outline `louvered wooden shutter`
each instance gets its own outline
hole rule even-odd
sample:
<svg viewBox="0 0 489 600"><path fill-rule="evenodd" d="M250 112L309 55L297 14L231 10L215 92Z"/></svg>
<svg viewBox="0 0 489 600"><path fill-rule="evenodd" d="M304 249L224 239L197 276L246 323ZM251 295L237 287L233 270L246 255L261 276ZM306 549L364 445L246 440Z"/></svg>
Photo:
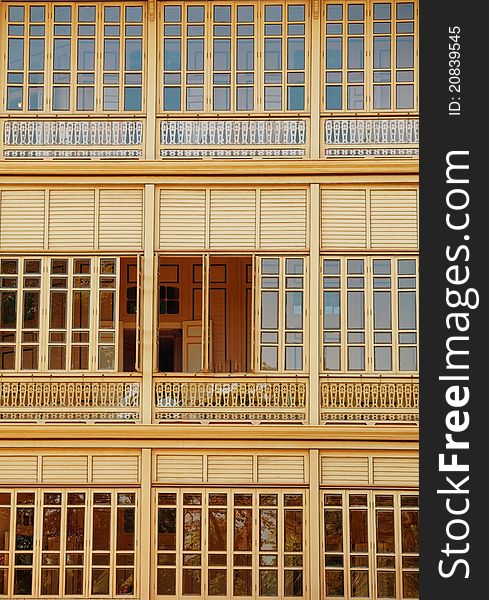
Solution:
<svg viewBox="0 0 489 600"><path fill-rule="evenodd" d="M42 250L44 245L44 227L45 195L44 190L2 190L0 197L0 250Z"/></svg>
<svg viewBox="0 0 489 600"><path fill-rule="evenodd" d="M244 483L253 483L253 456L237 455L232 456L220 455L210 455L208 458L208 483L227 483L231 484Z"/></svg>
<svg viewBox="0 0 489 600"><path fill-rule="evenodd" d="M268 455L258 457L258 483L264 483L289 484L298 483L305 483L305 465L303 456L286 456Z"/></svg>
<svg viewBox="0 0 489 600"><path fill-rule="evenodd" d="M59 454L51 456L44 456L42 460L42 483L57 483L61 484L72 483L88 483L88 456L61 456Z"/></svg>
<svg viewBox="0 0 489 600"><path fill-rule="evenodd" d="M302 249L306 248L307 226L307 193L305 189L276 189L272 190L261 190L260 209L260 235L259 248L264 249L275 249L279 248L290 249Z"/></svg>
<svg viewBox="0 0 489 600"><path fill-rule="evenodd" d="M99 207L99 249L119 250L123 248L127 250L140 250L142 246L143 224L143 195L142 190L124 189L106 189L100 190Z"/></svg>
<svg viewBox="0 0 489 600"><path fill-rule="evenodd" d="M417 190L371 190L371 248L376 249L384 248L397 249L416 249L418 245Z"/></svg>
<svg viewBox="0 0 489 600"><path fill-rule="evenodd" d="M173 484L182 483L199 483L203 482L203 455L158 455L156 462L156 478L157 482Z"/></svg>
<svg viewBox="0 0 489 600"><path fill-rule="evenodd" d="M204 189L161 189L160 194L160 221L159 246L161 250L201 250L205 248L205 216L206 194Z"/></svg>
<svg viewBox="0 0 489 600"><path fill-rule="evenodd" d="M225 190L211 190L210 195L210 249L234 250L255 249L256 209L256 190L238 189L227 189Z"/></svg>
<svg viewBox="0 0 489 600"><path fill-rule="evenodd" d="M50 191L49 210L49 249L93 249L95 237L95 190L83 190L63 189Z"/></svg>
<svg viewBox="0 0 489 600"><path fill-rule="evenodd" d="M410 486L417 487L419 484L419 466L417 457L374 457L373 462L374 484L381 486Z"/></svg>
<svg viewBox="0 0 489 600"><path fill-rule="evenodd" d="M334 486L369 485L369 459L367 456L363 457L341 457L327 456L321 458L321 482L323 485Z"/></svg>
<svg viewBox="0 0 489 600"><path fill-rule="evenodd" d="M0 483L6 483L16 485L23 483L36 483L38 480L38 462L39 458L36 456L0 456Z"/></svg>
<svg viewBox="0 0 489 600"><path fill-rule="evenodd" d="M323 249L365 249L367 245L367 199L366 190L344 189L340 190L324 189L322 193L321 228L321 244Z"/></svg>
<svg viewBox="0 0 489 600"><path fill-rule="evenodd" d="M133 456L104 456L93 456L92 473L92 479L93 483L98 483L106 485L122 483L138 483L140 479L139 474L139 457L135 455Z"/></svg>

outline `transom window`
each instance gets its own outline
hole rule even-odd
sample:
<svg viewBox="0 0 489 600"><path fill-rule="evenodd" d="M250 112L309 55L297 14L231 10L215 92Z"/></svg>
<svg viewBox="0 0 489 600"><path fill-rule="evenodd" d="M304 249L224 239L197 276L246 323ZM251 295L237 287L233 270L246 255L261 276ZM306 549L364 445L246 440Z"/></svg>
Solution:
<svg viewBox="0 0 489 600"><path fill-rule="evenodd" d="M359 371L380 372L385 371L414 372L417 368L417 263L415 258L352 257L334 258L323 258L323 367L325 371Z"/></svg>
<svg viewBox="0 0 489 600"><path fill-rule="evenodd" d="M60 4L55 2L42 4L7 4L7 83L5 107L7 111L64 113L83 112L107 113L137 112L143 109L143 5L132 3L90 3Z"/></svg>
<svg viewBox="0 0 489 600"><path fill-rule="evenodd" d="M159 490L157 496L157 598L189 597L201 597L205 588L205 597L234 597L275 598L304 597L304 495L303 491L232 490Z"/></svg>
<svg viewBox="0 0 489 600"><path fill-rule="evenodd" d="M161 111L166 112L274 112L306 110L306 58L305 31L308 17L305 4L285 3L253 3L235 2L227 4L220 2L210 2L199 4L195 2L164 2L161 7L162 49L162 90Z"/></svg>
<svg viewBox="0 0 489 600"><path fill-rule="evenodd" d="M419 520L418 495L409 492L375 491L335 491L323 492L323 599L341 598L345 600L353 598L386 599L415 599L419 597Z"/></svg>
<svg viewBox="0 0 489 600"><path fill-rule="evenodd" d="M137 491L77 489L58 491L54 489L48 491L32 490L0 491L0 597L64 597L71 596L87 598L106 596L111 597L133 597L136 593L135 571L137 563L136 545L137 533Z"/></svg>
<svg viewBox="0 0 489 600"><path fill-rule="evenodd" d="M416 90L417 73L416 68L415 3L399 1L387 2L333 2L325 3L324 40L324 84L325 88L324 107L326 111L412 111L417 109Z"/></svg>

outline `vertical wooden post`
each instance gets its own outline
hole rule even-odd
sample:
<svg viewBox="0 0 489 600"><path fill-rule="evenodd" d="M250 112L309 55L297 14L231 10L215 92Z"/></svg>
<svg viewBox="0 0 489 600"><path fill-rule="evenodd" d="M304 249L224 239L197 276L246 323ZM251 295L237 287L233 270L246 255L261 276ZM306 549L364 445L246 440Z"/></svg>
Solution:
<svg viewBox="0 0 489 600"><path fill-rule="evenodd" d="M150 425L152 418L153 394L152 384L153 370L153 360L154 294L155 285L154 278L154 251L155 223L155 184L146 184L144 190L144 242L143 269L141 302L142 316L141 348L142 382L142 422Z"/></svg>
<svg viewBox="0 0 489 600"><path fill-rule="evenodd" d="M151 521L152 517L151 502L152 491L151 486L152 475L151 462L152 457L151 453L151 449L143 448L141 458L141 485L140 508L140 574L139 578L140 584L140 596L141 600L148 600L152 597L151 590L151 583L153 579L150 575L152 572L152 532Z"/></svg>
<svg viewBox="0 0 489 600"><path fill-rule="evenodd" d="M158 136L157 128L156 115L158 99L158 91L157 87L158 75L157 67L158 47L157 22L155 13L156 9L156 2L153 0L148 3L147 33L147 46L146 51L147 55L146 70L146 119L145 142L145 159L152 160L156 159L157 134Z"/></svg>
<svg viewBox="0 0 489 600"><path fill-rule="evenodd" d="M320 421L320 387L319 383L320 365L320 348L319 339L320 317L320 255L320 184L311 184L310 189L310 243L309 286L309 398L309 424L318 425Z"/></svg>
<svg viewBox="0 0 489 600"><path fill-rule="evenodd" d="M320 50L321 46L321 21L320 14L322 3L317 0L311 1L311 9L312 13L311 24L310 57L310 159L316 159L320 158L321 137L320 122L321 100L321 54Z"/></svg>
<svg viewBox="0 0 489 600"><path fill-rule="evenodd" d="M309 455L310 460L309 471L310 484L309 503L309 538L310 542L309 547L309 575L310 591L308 597L311 600L315 600L321 598L321 582L320 569L321 562L320 558L321 554L320 533L321 529L319 525L320 521L320 461L319 450L311 449Z"/></svg>

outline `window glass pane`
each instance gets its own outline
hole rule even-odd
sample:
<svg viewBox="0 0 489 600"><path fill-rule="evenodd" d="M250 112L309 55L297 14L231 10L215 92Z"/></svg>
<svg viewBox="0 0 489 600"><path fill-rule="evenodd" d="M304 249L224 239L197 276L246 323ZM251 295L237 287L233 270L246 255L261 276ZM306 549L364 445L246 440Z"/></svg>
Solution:
<svg viewBox="0 0 489 600"><path fill-rule="evenodd" d="M126 39L125 45L126 49L125 66L126 71L142 71L142 39Z"/></svg>
<svg viewBox="0 0 489 600"><path fill-rule="evenodd" d="M348 292L348 328L357 329L364 329L364 292Z"/></svg>
<svg viewBox="0 0 489 600"><path fill-rule="evenodd" d="M386 291L376 291L374 294L374 329L391 329L391 293Z"/></svg>

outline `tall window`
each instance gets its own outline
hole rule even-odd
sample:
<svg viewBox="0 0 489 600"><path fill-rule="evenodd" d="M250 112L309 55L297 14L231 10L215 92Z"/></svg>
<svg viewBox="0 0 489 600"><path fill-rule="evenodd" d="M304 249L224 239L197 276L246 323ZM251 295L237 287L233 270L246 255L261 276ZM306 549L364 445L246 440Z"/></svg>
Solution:
<svg viewBox="0 0 489 600"><path fill-rule="evenodd" d="M124 329L125 318L121 309L120 259L113 257L77 257L65 258L61 256L54 258L0 258L0 369L7 371L120 371L119 365L129 363L124 360L126 349L121 353L119 338ZM135 299L131 306L135 315L139 313L139 296L136 289ZM128 344L136 346L139 342L135 333ZM130 371L135 367L133 359ZM129 354L133 356L135 348Z"/></svg>
<svg viewBox="0 0 489 600"><path fill-rule="evenodd" d="M268 112L301 111L306 110L306 40L307 8L306 4L284 3L209 2L200 4L192 2L167 2L161 6L162 48L162 62L161 66L162 88L161 110L166 113L177 112Z"/></svg>
<svg viewBox="0 0 489 600"><path fill-rule="evenodd" d="M324 110L329 111L396 111L403 112L417 110L416 79L415 3L402 1L382 2L327 2L325 6L324 39L324 83L325 87Z"/></svg>
<svg viewBox="0 0 489 600"><path fill-rule="evenodd" d="M87 112L103 113L112 112L137 112L143 109L143 5L131 3L80 3L74 4L53 2L44 4L7 4L7 86L5 107L7 111L60 113Z"/></svg>
<svg viewBox="0 0 489 600"><path fill-rule="evenodd" d="M392 372L413 372L417 370L417 264L414 258L353 257L335 258L323 259L323 367L325 371Z"/></svg>
<svg viewBox="0 0 489 600"><path fill-rule="evenodd" d="M24 490L0 492L0 561L0 597L61 597L72 596L88 598L104 596L113 597L133 597L136 593L135 573L137 556L136 552L137 518L136 512L137 496L136 491L90 490L78 489L60 491L36 491Z"/></svg>
<svg viewBox="0 0 489 600"><path fill-rule="evenodd" d="M323 598L328 600L333 598L406 599L415 599L419 597L419 524L418 495L408 492L336 491L323 492Z"/></svg>
<svg viewBox="0 0 489 600"><path fill-rule="evenodd" d="M158 493L157 526L157 597L201 596L205 584L208 596L245 597L303 597L305 590L303 577L304 559L304 495L301 491L290 492L238 490L221 490L211 491L162 491Z"/></svg>
<svg viewBox="0 0 489 600"><path fill-rule="evenodd" d="M259 371L301 371L305 369L304 345L305 327L305 258L281 257L264 257L260 259L259 318Z"/></svg>

